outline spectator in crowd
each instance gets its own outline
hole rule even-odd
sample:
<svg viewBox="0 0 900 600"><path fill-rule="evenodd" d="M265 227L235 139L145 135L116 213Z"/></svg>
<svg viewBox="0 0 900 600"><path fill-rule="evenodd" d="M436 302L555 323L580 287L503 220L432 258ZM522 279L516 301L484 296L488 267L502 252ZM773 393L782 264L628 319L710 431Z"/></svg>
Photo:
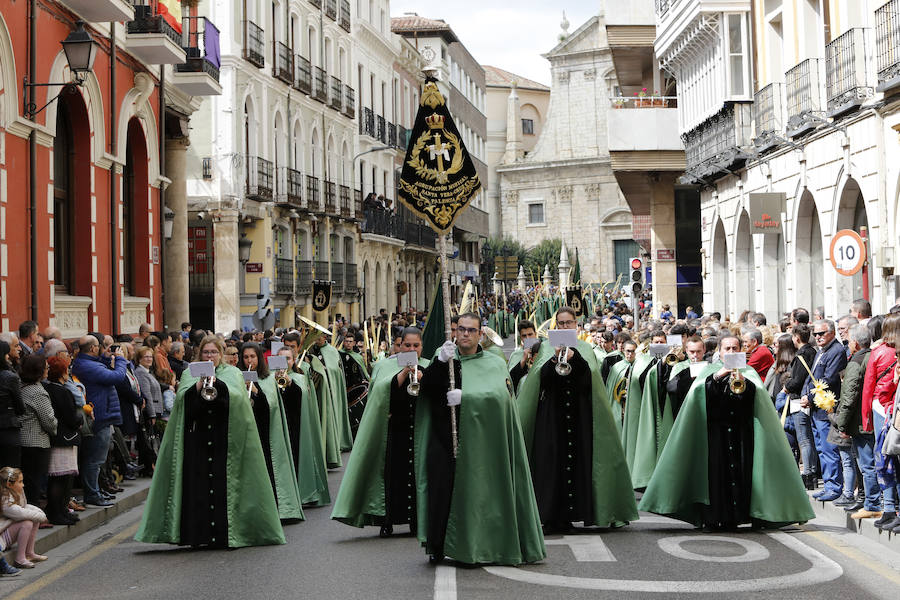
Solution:
<svg viewBox="0 0 900 600"><path fill-rule="evenodd" d="M673 314L670 309L670 305L664 304L662 307L662 311L660 314L660 319L664 321L668 321L673 319Z"/></svg>
<svg viewBox="0 0 900 600"><path fill-rule="evenodd" d="M687 306L686 309L686 319L690 320L699 318L699 315L697 314L692 306Z"/></svg>
<svg viewBox="0 0 900 600"><path fill-rule="evenodd" d="M65 343L59 339L55 338L45 341L42 351L43 356L46 358L59 355L69 357L69 350Z"/></svg>
<svg viewBox="0 0 900 600"><path fill-rule="evenodd" d="M781 334L775 341L775 359L766 376L764 383L779 415L785 414L785 407L789 410L788 399L788 394L784 387L784 383L791 375L791 365L796 355L797 349L790 334ZM799 448L794 431L793 419L786 419L784 423L784 430L795 457L799 464Z"/></svg>
<svg viewBox="0 0 900 600"><path fill-rule="evenodd" d="M0 507L2 514L0 525L4 546L9 547L14 541L17 547L14 563L18 568L34 568L34 562L47 561L47 556L36 554L35 549L35 541L40 524L47 522L46 514L38 507L27 503L25 494L23 473L18 469L6 466L0 469Z"/></svg>
<svg viewBox="0 0 900 600"><path fill-rule="evenodd" d="M225 349L225 362L229 365L237 367L239 359L239 352L237 347L232 346Z"/></svg>
<svg viewBox="0 0 900 600"><path fill-rule="evenodd" d="M850 310L850 315L857 319L859 323L865 325L868 320L872 317L872 311L870 301L863 299L855 299L851 305Z"/></svg>
<svg viewBox="0 0 900 600"><path fill-rule="evenodd" d="M85 385L87 400L93 404L94 423L93 428L94 435L84 441L82 471L85 495L85 502L99 506L108 506L112 504L101 496L98 486L98 480L100 468L106 460L112 435L112 426L120 424L122 420L116 386L127 380L127 361L119 348L113 356L101 355L101 347L99 342L94 336L84 336L79 341L79 351L72 365L72 372Z"/></svg>
<svg viewBox="0 0 900 600"><path fill-rule="evenodd" d="M21 384L18 374L12 368L8 360L10 347L7 342L0 340L0 463L17 468L21 466L21 442L20 437L21 419L25 413L25 409L20 392Z"/></svg>
<svg viewBox="0 0 900 600"><path fill-rule="evenodd" d="M40 499L43 480L47 476L50 454L50 436L56 435L58 424L49 395L40 382L47 377L47 363L43 356L33 353L23 359L20 375L22 383L21 394L25 409L20 432L21 450L21 458L25 496L36 502Z"/></svg>
<svg viewBox="0 0 900 600"><path fill-rule="evenodd" d="M145 341L151 334L151 327L149 323L142 323L139 327L138 335L134 339L134 345L143 345Z"/></svg>
<svg viewBox="0 0 900 600"><path fill-rule="evenodd" d="M80 431L83 421L83 412L77 405L74 395L65 384L68 379L69 357L53 356L48 359L48 376L44 386L50 398L54 414L57 420L57 432L50 440L51 447L48 474L46 514L50 522L57 525L74 525L79 519L67 509L74 477L78 472L78 447L82 441Z"/></svg>
<svg viewBox="0 0 900 600"><path fill-rule="evenodd" d="M158 416L162 416L164 409L161 386L151 372L154 359L153 349L146 347L140 347L135 354L135 373L137 377L143 402L145 415L153 423Z"/></svg>
<svg viewBox="0 0 900 600"><path fill-rule="evenodd" d="M41 335L44 344L46 347L47 342L51 340L58 340L62 341L62 337L61 330L57 327L53 326L49 326L44 329Z"/></svg>
<svg viewBox="0 0 900 600"><path fill-rule="evenodd" d="M181 329L180 338L185 341L189 341L192 325L190 322L181 322Z"/></svg>
<svg viewBox="0 0 900 600"><path fill-rule="evenodd" d="M803 466L802 475L805 486L809 490L815 490L818 470L818 462L810 420L808 412L800 410L800 397L802 393L804 384L808 376L807 368L811 366L815 360L816 350L810 343L811 333L807 325L800 323L793 326L791 335L793 343L797 351L795 356L791 363L787 378L783 382L783 390L787 395L787 400L790 404L789 413L794 423L795 432Z"/></svg>
<svg viewBox="0 0 900 600"><path fill-rule="evenodd" d="M765 380L768 371L774 362L774 358L768 347L763 344L763 336L760 329L752 328L745 331L741 337L743 350L747 355L747 365L757 371L761 380Z"/></svg>
<svg viewBox="0 0 900 600"><path fill-rule="evenodd" d="M21 356L24 357L35 351L39 336L37 322L28 320L23 322L19 325L18 334L19 343L21 351Z"/></svg>
<svg viewBox="0 0 900 600"><path fill-rule="evenodd" d="M849 358L849 332L850 328L859 323L858 322L857 318L851 315L845 315L837 321L837 335L842 344L847 348Z"/></svg>
<svg viewBox="0 0 900 600"><path fill-rule="evenodd" d="M183 372L187 367L188 363L184 361L185 349L185 344L180 341L174 341L171 345L168 356L169 364L176 380L180 380Z"/></svg>

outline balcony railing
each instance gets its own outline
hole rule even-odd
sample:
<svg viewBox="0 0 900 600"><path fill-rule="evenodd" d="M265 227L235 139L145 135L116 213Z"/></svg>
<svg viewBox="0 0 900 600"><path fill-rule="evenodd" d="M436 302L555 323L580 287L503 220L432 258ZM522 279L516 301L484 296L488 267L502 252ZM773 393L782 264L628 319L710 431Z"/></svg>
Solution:
<svg viewBox="0 0 900 600"><path fill-rule="evenodd" d="M180 47L182 46L182 35L159 13L158 0L131 0L134 7L134 20L127 23L127 32L130 34L163 34Z"/></svg>
<svg viewBox="0 0 900 600"><path fill-rule="evenodd" d="M837 116L859 107L866 99L874 95L874 90L867 80L866 67L865 30L861 28L853 28L831 41L826 47L826 79L828 116Z"/></svg>
<svg viewBox="0 0 900 600"><path fill-rule="evenodd" d="M326 179L324 188L325 194L325 213L333 215L338 213L336 201L336 187L334 182L328 181Z"/></svg>
<svg viewBox="0 0 900 600"><path fill-rule="evenodd" d="M885 91L900 88L900 0L891 0L875 11L876 31L876 47L878 78L878 91Z"/></svg>
<svg viewBox="0 0 900 600"><path fill-rule="evenodd" d="M308 95L312 94L312 75L310 61L299 54L295 56L295 80L294 87L299 91Z"/></svg>
<svg viewBox="0 0 900 600"><path fill-rule="evenodd" d="M321 8L322 4L322 0L309 0L311 4L317 8Z"/></svg>
<svg viewBox="0 0 900 600"><path fill-rule="evenodd" d="M410 214L404 215L393 211L371 206L363 211L362 232L402 240L409 244L434 249L437 237L434 231L420 220Z"/></svg>
<svg viewBox="0 0 900 600"><path fill-rule="evenodd" d="M384 117L378 114L377 119L377 131L376 138L385 144L387 143L386 126L386 122Z"/></svg>
<svg viewBox="0 0 900 600"><path fill-rule="evenodd" d="M342 217L350 217L351 215L350 187L342 185L339 188L340 213Z"/></svg>
<svg viewBox="0 0 900 600"><path fill-rule="evenodd" d="M348 0L340 0L340 14L339 25L347 32L351 32L350 15L350 4Z"/></svg>
<svg viewBox="0 0 900 600"><path fill-rule="evenodd" d="M815 127L803 119L803 115L822 111L823 107L822 103L819 70L821 60L812 58L805 60L786 72L785 81L786 103L789 135L794 136L800 135Z"/></svg>
<svg viewBox="0 0 900 600"><path fill-rule="evenodd" d="M293 54L291 48L281 42L275 42L276 55L275 59L276 63L272 75L290 85L293 84L294 75Z"/></svg>
<svg viewBox="0 0 900 600"><path fill-rule="evenodd" d="M293 287L294 276L293 269L293 259L275 258L274 262L275 266L275 289L276 293L292 294L294 290Z"/></svg>
<svg viewBox="0 0 900 600"><path fill-rule="evenodd" d="M403 223L402 232L402 239L409 244L430 248L434 248L436 243L437 237L435 232L428 226L420 222L407 221Z"/></svg>
<svg viewBox="0 0 900 600"><path fill-rule="evenodd" d="M395 124L388 122L387 125L387 144L392 147L398 147L397 133Z"/></svg>
<svg viewBox="0 0 900 600"><path fill-rule="evenodd" d="M260 201L268 201L272 200L273 194L273 163L260 157L250 156L247 158L246 173L246 194L248 198Z"/></svg>
<svg viewBox="0 0 900 600"><path fill-rule="evenodd" d="M401 149L405 150L408 146L409 140L409 130L401 125L397 125L397 146Z"/></svg>
<svg viewBox="0 0 900 600"><path fill-rule="evenodd" d="M243 58L259 68L265 67L264 46L264 34L263 29L251 21L245 20L243 23Z"/></svg>
<svg viewBox="0 0 900 600"><path fill-rule="evenodd" d="M337 0L325 0L325 15L335 21L337 17Z"/></svg>
<svg viewBox="0 0 900 600"><path fill-rule="evenodd" d="M358 289L357 280L357 265L354 263L344 263L344 278L345 283L344 288L345 294L356 294Z"/></svg>
<svg viewBox="0 0 900 600"><path fill-rule="evenodd" d="M297 261L297 294L308 294L312 292L313 270L313 266L312 261Z"/></svg>
<svg viewBox="0 0 900 600"><path fill-rule="evenodd" d="M635 96L631 97L625 96L612 96L610 100L612 108L617 109L644 108L677 108L677 96Z"/></svg>
<svg viewBox="0 0 900 600"><path fill-rule="evenodd" d="M358 190L353 190L353 207L354 211L353 214L356 219L360 219L363 217L362 198L362 191L357 189Z"/></svg>
<svg viewBox="0 0 900 600"><path fill-rule="evenodd" d="M340 80L336 77L332 76L330 78L331 85L330 89L329 106L332 108L340 111L342 107L343 91L343 87Z"/></svg>
<svg viewBox="0 0 900 600"><path fill-rule="evenodd" d="M361 109L360 118L361 116L360 126L361 134L364 134L374 138L376 137L374 112L370 108L366 107Z"/></svg>
<svg viewBox="0 0 900 600"><path fill-rule="evenodd" d="M686 169L691 179L700 180L715 176L744 162L748 156L746 149L750 144L750 131L751 113L749 103L735 103L728 105L700 125L683 136L685 151Z"/></svg>
<svg viewBox="0 0 900 600"><path fill-rule="evenodd" d="M394 215L392 211L379 208L366 208L364 211L364 217L362 225L362 232L379 235L387 237L399 237L396 233Z"/></svg>
<svg viewBox="0 0 900 600"><path fill-rule="evenodd" d="M313 67L314 83L312 97L317 100L323 102L327 102L328 97L327 76L324 70L319 67Z"/></svg>
<svg viewBox="0 0 900 600"><path fill-rule="evenodd" d="M333 293L338 294L342 294L344 290L344 263L340 262L331 262L331 278L333 282Z"/></svg>
<svg viewBox="0 0 900 600"><path fill-rule="evenodd" d="M307 195L306 197L309 210L314 211L320 211L320 205L319 180L316 176L306 175Z"/></svg>
<svg viewBox="0 0 900 600"><path fill-rule="evenodd" d="M182 22L182 39L181 44L186 54L187 58L185 63L176 65L176 71L184 73L205 73L211 76L215 81L219 81L220 62L219 29L205 17L183 17Z"/></svg>
<svg viewBox="0 0 900 600"><path fill-rule="evenodd" d="M754 116L756 128L754 142L758 149L767 148L778 143L772 136L780 136L784 129L784 115L783 84L774 81L757 92L754 97Z"/></svg>
<svg viewBox="0 0 900 600"><path fill-rule="evenodd" d="M287 205L296 208L305 208L303 201L303 176L300 171L286 167L278 168L278 180L276 201L281 204Z"/></svg>
<svg viewBox="0 0 900 600"><path fill-rule="evenodd" d="M355 118L355 90L347 85L343 85L344 99L342 113L346 116L352 119Z"/></svg>
<svg viewBox="0 0 900 600"><path fill-rule="evenodd" d="M330 262L326 261L314 260L315 274L315 279L329 279L329 263Z"/></svg>

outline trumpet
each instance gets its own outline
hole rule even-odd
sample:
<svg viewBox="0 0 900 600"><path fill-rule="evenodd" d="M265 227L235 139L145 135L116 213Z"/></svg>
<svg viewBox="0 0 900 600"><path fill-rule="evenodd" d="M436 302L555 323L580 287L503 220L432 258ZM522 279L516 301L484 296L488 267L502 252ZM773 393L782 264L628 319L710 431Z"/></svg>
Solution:
<svg viewBox="0 0 900 600"><path fill-rule="evenodd" d="M736 395L743 394L746 389L746 381L744 377L738 369L733 369L729 381L729 388L732 393Z"/></svg>
<svg viewBox="0 0 900 600"><path fill-rule="evenodd" d="M214 386L215 378L214 376L209 376L202 379L202 387L200 393L201 398L206 401L211 401L217 398L218 393Z"/></svg>
<svg viewBox="0 0 900 600"><path fill-rule="evenodd" d="M562 346L557 356L557 364L555 368L556 373L561 376L566 376L570 375L572 369L571 365L567 361L567 355L569 348Z"/></svg>
<svg viewBox="0 0 900 600"><path fill-rule="evenodd" d="M414 396L414 397L419 395L420 385L418 379L418 368L413 365L410 381L407 387L407 392L410 396Z"/></svg>
<svg viewBox="0 0 900 600"><path fill-rule="evenodd" d="M686 358L683 348L680 346L675 346L667 353L663 359L666 365L671 367L682 361Z"/></svg>
<svg viewBox="0 0 900 600"><path fill-rule="evenodd" d="M279 389L283 392L290 384L290 380L287 373L287 369L281 369L276 372L276 383Z"/></svg>

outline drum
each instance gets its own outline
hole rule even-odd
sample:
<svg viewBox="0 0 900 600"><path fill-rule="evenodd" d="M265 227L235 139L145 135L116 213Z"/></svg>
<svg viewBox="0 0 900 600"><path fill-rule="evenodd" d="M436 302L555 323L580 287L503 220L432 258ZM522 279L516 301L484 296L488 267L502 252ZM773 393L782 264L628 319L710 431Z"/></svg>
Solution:
<svg viewBox="0 0 900 600"><path fill-rule="evenodd" d="M364 382L348 388L347 392L348 410L352 434L355 440L356 434L366 405L369 388L368 382Z"/></svg>

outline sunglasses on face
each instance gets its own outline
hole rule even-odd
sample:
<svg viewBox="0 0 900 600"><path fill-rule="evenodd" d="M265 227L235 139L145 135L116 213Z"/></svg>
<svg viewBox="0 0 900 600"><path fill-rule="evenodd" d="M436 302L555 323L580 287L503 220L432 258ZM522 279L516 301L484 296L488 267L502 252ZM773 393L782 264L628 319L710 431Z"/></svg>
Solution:
<svg viewBox="0 0 900 600"><path fill-rule="evenodd" d="M469 335L474 334L479 331L479 328L470 328L461 326L457 326L456 330L458 334L464 334Z"/></svg>
<svg viewBox="0 0 900 600"><path fill-rule="evenodd" d="M813 334L816 337L818 337L826 335L829 332L827 331L814 331Z"/></svg>

